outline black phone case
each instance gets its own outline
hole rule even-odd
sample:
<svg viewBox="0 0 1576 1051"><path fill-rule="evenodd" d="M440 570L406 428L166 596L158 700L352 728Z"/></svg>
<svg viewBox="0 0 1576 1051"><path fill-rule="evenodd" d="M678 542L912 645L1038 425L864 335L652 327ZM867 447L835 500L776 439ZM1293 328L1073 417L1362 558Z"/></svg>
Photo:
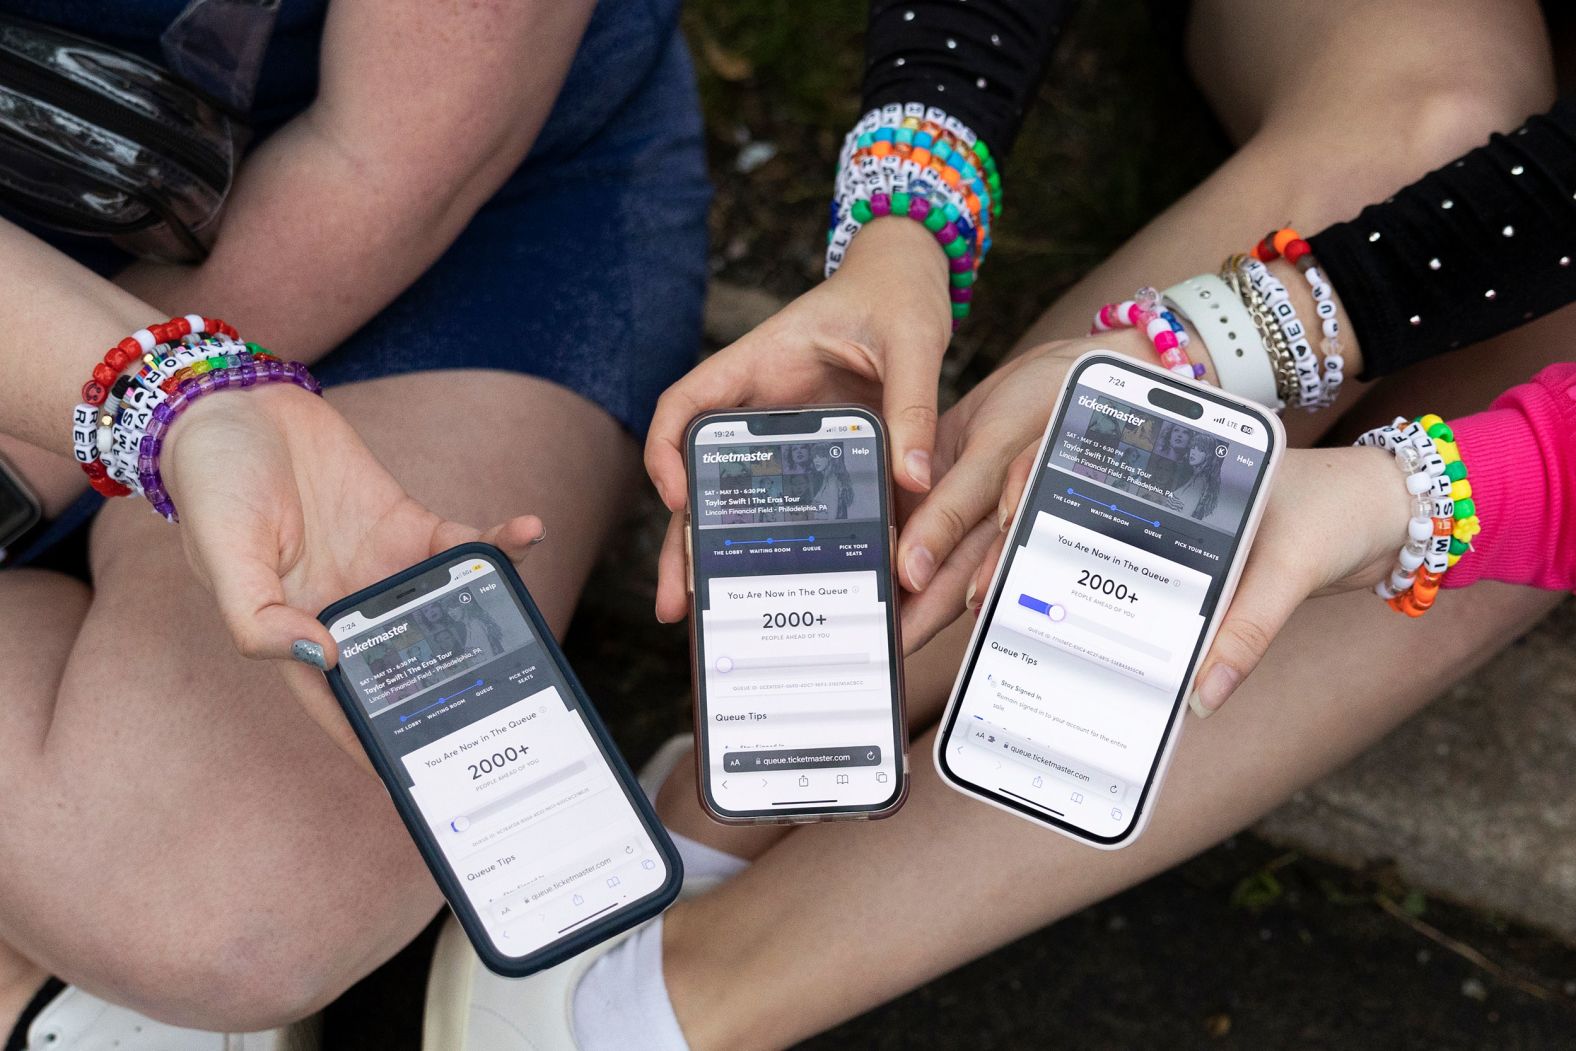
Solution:
<svg viewBox="0 0 1576 1051"><path fill-rule="evenodd" d="M663 912L677 897L684 877L681 859L663 825L578 680L509 558L490 544L472 543L457 546L328 606L317 617L325 626L369 599L445 563L470 555L482 555L497 564L501 577L513 589L543 647L574 694L587 727L607 755L609 767L632 800L639 817L668 868L668 881L647 900L623 909L527 957L513 957L502 954L494 946L446 862L421 813L376 744L366 715L344 682L338 665L324 676L440 888L481 960L493 973L512 978L522 978L558 964Z"/></svg>

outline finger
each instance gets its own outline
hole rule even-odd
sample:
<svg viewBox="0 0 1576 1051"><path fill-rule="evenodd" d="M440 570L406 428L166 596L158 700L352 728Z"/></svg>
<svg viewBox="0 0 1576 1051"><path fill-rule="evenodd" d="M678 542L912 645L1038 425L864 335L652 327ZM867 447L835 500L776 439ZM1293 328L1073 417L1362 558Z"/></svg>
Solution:
<svg viewBox="0 0 1576 1051"><path fill-rule="evenodd" d="M311 614L291 606L286 601L277 568L255 557L243 554L244 548L238 547L211 572L212 586L222 620L240 653L251 659L294 659L322 670L333 667L338 649L328 630Z"/></svg>
<svg viewBox="0 0 1576 1051"><path fill-rule="evenodd" d="M999 501L1007 456L995 452L993 442L977 441L974 449L966 449L954 465L909 516L899 541L899 572L903 584L909 591L918 592L926 588L937 567L945 561L962 538L979 522L991 516Z"/></svg>
<svg viewBox="0 0 1576 1051"><path fill-rule="evenodd" d="M983 604L1007 541L1006 533L998 530L984 554L965 595L965 607L977 613Z"/></svg>
<svg viewBox="0 0 1576 1051"><path fill-rule="evenodd" d="M900 487L911 492L926 492L932 487L932 463L937 428L940 360L945 349L944 345L938 348L903 346L897 348L899 365L890 368L883 378L883 412L889 435L895 480Z"/></svg>
<svg viewBox="0 0 1576 1051"><path fill-rule="evenodd" d="M712 356L666 390L658 401L645 447L644 464L665 505L672 511L682 511L688 498L683 441L688 424L695 416L710 409L740 406L748 403L753 391L749 372L734 365L739 356L735 349L744 344L735 344Z"/></svg>
<svg viewBox="0 0 1576 1051"><path fill-rule="evenodd" d="M681 512L672 514L659 557L657 594L655 611L657 620L663 623L674 623L684 620L689 608L687 583L690 571L684 543L685 517Z"/></svg>
<svg viewBox="0 0 1576 1051"><path fill-rule="evenodd" d="M523 562L531 547L545 538L545 527L535 515L523 515L493 527L484 533L473 526L449 520L437 521L433 528L429 544L429 556L436 555L463 544L481 542L499 548L515 563Z"/></svg>
<svg viewBox="0 0 1576 1051"><path fill-rule="evenodd" d="M993 523L982 520L966 535L937 572L930 586L923 593L903 597L901 604L901 619L905 655L916 652L963 613L966 591L983 554L998 535Z"/></svg>
<svg viewBox="0 0 1576 1051"><path fill-rule="evenodd" d="M534 515L521 515L493 527L481 536L481 541L501 549L517 566L523 562L534 547L546 539L546 527L540 518Z"/></svg>
<svg viewBox="0 0 1576 1051"><path fill-rule="evenodd" d="M1261 547L1250 558L1220 627L1195 680L1195 687L1189 697L1189 705L1197 716L1205 718L1217 711L1255 668L1297 607L1308 597L1310 589L1286 570L1284 560L1275 557Z"/></svg>
<svg viewBox="0 0 1576 1051"><path fill-rule="evenodd" d="M1024 449L1008 467L1004 477L996 518L998 530L1005 532L1015 515L1036 462L1039 443L1035 442Z"/></svg>

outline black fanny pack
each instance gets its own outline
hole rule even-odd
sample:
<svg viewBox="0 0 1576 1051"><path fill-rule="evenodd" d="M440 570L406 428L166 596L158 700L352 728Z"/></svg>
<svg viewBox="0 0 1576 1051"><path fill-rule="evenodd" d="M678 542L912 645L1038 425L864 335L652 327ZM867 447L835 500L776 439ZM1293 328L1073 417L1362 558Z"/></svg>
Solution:
<svg viewBox="0 0 1576 1051"><path fill-rule="evenodd" d="M234 114L247 109L278 0L196 0L163 38L166 55L185 77L139 56L48 26L0 14L0 207L23 219L67 232L111 237L124 250L144 258L187 263L204 259L217 229L248 129Z"/></svg>

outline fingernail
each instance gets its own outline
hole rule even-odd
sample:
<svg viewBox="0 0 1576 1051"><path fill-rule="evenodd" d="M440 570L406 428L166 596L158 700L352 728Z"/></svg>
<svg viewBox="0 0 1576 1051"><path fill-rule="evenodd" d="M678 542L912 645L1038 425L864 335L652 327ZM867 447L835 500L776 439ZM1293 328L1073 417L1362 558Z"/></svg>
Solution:
<svg viewBox="0 0 1576 1051"><path fill-rule="evenodd" d="M1197 690L1189 693L1188 702L1189 707L1196 716L1200 719L1206 719L1214 713L1209 709L1204 707Z"/></svg>
<svg viewBox="0 0 1576 1051"><path fill-rule="evenodd" d="M915 590L922 590L929 582L934 572L935 566L935 560L931 553L924 546L918 546L911 550L906 560L906 566L909 578Z"/></svg>
<svg viewBox="0 0 1576 1051"><path fill-rule="evenodd" d="M1240 677L1236 670L1224 664L1217 664L1206 675L1196 691L1200 706L1212 713L1220 708L1230 696L1240 682Z"/></svg>
<svg viewBox="0 0 1576 1051"><path fill-rule="evenodd" d="M292 658L298 662L312 666L322 671L327 671L326 655L323 646L317 642L302 639L294 642L291 651Z"/></svg>
<svg viewBox="0 0 1576 1051"><path fill-rule="evenodd" d="M998 521L999 532L1005 532L1008 527L1010 515L1006 506L1000 506L997 517Z"/></svg>
<svg viewBox="0 0 1576 1051"><path fill-rule="evenodd" d="M910 477L928 490L931 484L931 458L928 452L916 449L909 452L904 459L905 466Z"/></svg>
<svg viewBox="0 0 1576 1051"><path fill-rule="evenodd" d="M545 523L539 536L529 542L533 545L539 544L547 538L547 529Z"/></svg>
<svg viewBox="0 0 1576 1051"><path fill-rule="evenodd" d="M974 609L974 600L976 592L976 584L971 580L966 590L965 601L965 608Z"/></svg>

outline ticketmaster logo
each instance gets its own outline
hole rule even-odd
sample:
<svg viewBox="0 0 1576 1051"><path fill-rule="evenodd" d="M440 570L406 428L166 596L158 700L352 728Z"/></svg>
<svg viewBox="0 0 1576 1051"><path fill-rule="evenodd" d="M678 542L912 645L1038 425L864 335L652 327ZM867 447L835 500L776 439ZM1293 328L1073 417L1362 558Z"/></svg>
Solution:
<svg viewBox="0 0 1576 1051"><path fill-rule="evenodd" d="M1087 396L1080 395L1078 399L1079 404L1094 411L1111 416L1133 426L1141 426L1145 422L1145 418L1118 408L1109 404Z"/></svg>
<svg viewBox="0 0 1576 1051"><path fill-rule="evenodd" d="M722 463L760 462L772 460L773 455L771 450L761 450L754 452L711 452L702 454L702 462L707 464Z"/></svg>
<svg viewBox="0 0 1576 1051"><path fill-rule="evenodd" d="M376 636L370 637L342 650L342 657L347 659L360 653L371 647L388 641L406 632L409 626L408 622L402 622Z"/></svg>

